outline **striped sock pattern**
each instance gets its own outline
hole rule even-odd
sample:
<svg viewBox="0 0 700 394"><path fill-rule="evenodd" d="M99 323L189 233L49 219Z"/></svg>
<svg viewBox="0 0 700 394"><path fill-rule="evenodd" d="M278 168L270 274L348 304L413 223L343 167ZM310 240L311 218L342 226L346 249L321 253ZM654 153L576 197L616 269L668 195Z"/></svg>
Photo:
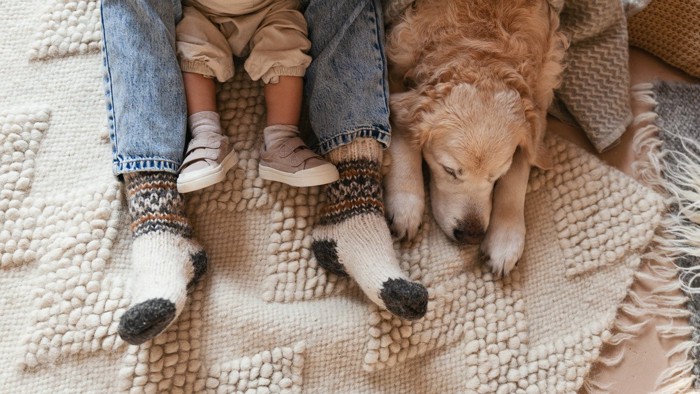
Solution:
<svg viewBox="0 0 700 394"><path fill-rule="evenodd" d="M371 301L399 317L412 320L421 318L427 311L428 293L423 285L410 281L400 269L387 223L384 218L384 209L382 201L382 181L381 177L382 147L375 139L360 138L347 145L334 149L327 157L338 168L340 179L326 187L327 205L322 209L318 224L313 231L312 249L319 265L328 271L337 275L352 277Z"/></svg>
<svg viewBox="0 0 700 394"><path fill-rule="evenodd" d="M140 344L155 337L167 329L176 319L182 311L186 302L188 292L201 278L207 271L207 256L203 249L193 238L193 230L185 214L184 200L181 194L177 192L177 175L163 172L141 172L125 175L126 190L131 221L131 228L134 239L132 250L132 306L121 316L118 332L122 339L131 344Z"/></svg>
<svg viewBox="0 0 700 394"><path fill-rule="evenodd" d="M348 161L339 162L337 166L340 176L339 180L327 186L326 193L328 202L321 212L320 224L324 225L337 223L357 215L366 214L375 214L381 217L385 216L382 200L382 186L380 168L380 164L377 160L365 159L356 159Z"/></svg>
<svg viewBox="0 0 700 394"><path fill-rule="evenodd" d="M177 192L177 175L164 172L145 172L125 175L127 197L129 202L129 211L131 219L131 228L133 236L137 237L150 232L163 231L181 235L186 238L192 238L192 229L185 215L184 200L183 196Z"/></svg>

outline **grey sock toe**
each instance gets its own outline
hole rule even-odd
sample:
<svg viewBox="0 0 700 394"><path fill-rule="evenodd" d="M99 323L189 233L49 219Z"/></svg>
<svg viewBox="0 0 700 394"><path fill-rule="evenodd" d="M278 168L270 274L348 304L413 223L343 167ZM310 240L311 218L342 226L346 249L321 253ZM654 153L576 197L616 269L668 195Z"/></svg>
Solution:
<svg viewBox="0 0 700 394"><path fill-rule="evenodd" d="M409 320L415 320L423 317L427 311L428 295L427 289L422 285L402 279L389 279L383 283L383 286L380 292L380 296L389 311L402 318Z"/></svg>
<svg viewBox="0 0 700 394"><path fill-rule="evenodd" d="M200 251L191 255L192 262L194 269L193 277L187 285L187 289L190 290L195 286L206 273L208 268L208 257L205 251L201 250Z"/></svg>
<svg viewBox="0 0 700 394"><path fill-rule="evenodd" d="M153 338L166 329L176 316L176 307L174 303L166 299L158 298L156 299L150 299L135 305L128 310L121 318L119 323L118 332L119 336L125 341L133 345L139 345Z"/></svg>
<svg viewBox="0 0 700 394"><path fill-rule="evenodd" d="M348 276L344 266L339 261L337 250L337 243L333 240L315 240L312 244L312 250L319 265L326 270L336 275L344 277Z"/></svg>

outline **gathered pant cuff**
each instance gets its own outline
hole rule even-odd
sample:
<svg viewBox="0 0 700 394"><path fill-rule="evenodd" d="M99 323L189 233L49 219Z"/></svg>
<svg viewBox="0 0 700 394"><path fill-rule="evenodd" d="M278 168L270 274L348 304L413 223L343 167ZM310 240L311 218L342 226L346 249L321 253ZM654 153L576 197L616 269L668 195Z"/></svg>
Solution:
<svg viewBox="0 0 700 394"><path fill-rule="evenodd" d="M260 77L265 84L275 84L279 82L279 77L281 76L304 77L307 67L305 66L298 66L286 67L280 66L271 68Z"/></svg>
<svg viewBox="0 0 700 394"><path fill-rule="evenodd" d="M183 72L186 72L198 74L208 78L216 78L218 81L223 83L233 77L234 71L226 69L222 70L217 74L213 69L206 64L206 62L195 60L182 59L178 62L180 63L180 67Z"/></svg>

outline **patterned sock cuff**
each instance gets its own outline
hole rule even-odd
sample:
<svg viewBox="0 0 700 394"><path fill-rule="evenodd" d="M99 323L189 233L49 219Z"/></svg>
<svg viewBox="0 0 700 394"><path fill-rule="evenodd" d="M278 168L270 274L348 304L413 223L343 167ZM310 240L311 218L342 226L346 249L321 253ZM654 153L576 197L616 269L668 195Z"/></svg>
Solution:
<svg viewBox="0 0 700 394"><path fill-rule="evenodd" d="M132 231L134 237L153 232L168 232L180 235L185 238L192 238L192 229L185 214L183 197L177 190L177 174L162 172L139 172L137 173L125 174L125 180Z"/></svg>
<svg viewBox="0 0 700 394"><path fill-rule="evenodd" d="M381 147L377 141L369 138L362 138L344 146L335 149L328 156L330 161L336 165L340 176L339 180L326 187L327 204L322 211L319 223L323 225L334 224L361 214L375 214L381 216L385 215L382 200L381 164L382 152Z"/></svg>

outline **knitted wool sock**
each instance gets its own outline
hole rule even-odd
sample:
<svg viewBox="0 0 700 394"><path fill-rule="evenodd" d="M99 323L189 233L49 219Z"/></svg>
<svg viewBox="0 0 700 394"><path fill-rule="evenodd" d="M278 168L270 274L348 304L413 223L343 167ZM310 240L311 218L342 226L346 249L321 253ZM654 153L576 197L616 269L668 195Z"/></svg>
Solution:
<svg viewBox="0 0 700 394"><path fill-rule="evenodd" d="M319 223L313 231L312 249L320 266L337 275L352 277L373 302L405 320L422 318L427 308L428 292L422 285L410 281L400 269L389 230L384 217L380 168L382 156L381 146L375 139L361 138L349 144L333 150L328 156L329 161L337 166L340 176L339 180L326 187L327 204L321 213Z"/></svg>
<svg viewBox="0 0 700 394"><path fill-rule="evenodd" d="M132 305L120 319L118 331L121 338L130 344L140 344L156 336L163 331L177 318L184 306L188 290L194 286L207 270L207 257L204 251L192 237L192 229L184 213L184 201L182 195L177 192L176 183L177 175L164 172L142 172L125 175L125 179L133 237L132 268L135 277L132 283Z"/></svg>

